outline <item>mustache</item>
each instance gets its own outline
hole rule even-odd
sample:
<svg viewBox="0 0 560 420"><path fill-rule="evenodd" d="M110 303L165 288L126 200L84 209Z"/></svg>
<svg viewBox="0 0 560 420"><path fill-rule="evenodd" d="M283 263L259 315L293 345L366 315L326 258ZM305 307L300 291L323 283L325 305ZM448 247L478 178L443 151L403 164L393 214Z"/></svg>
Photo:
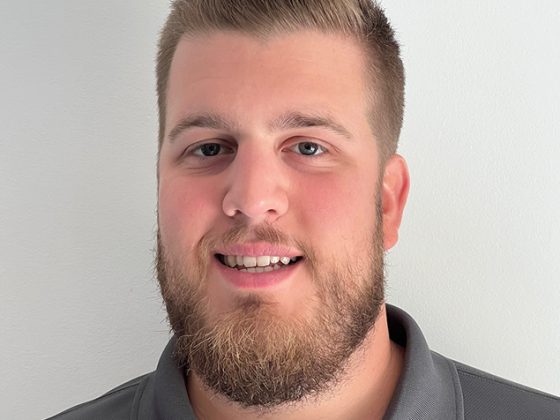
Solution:
<svg viewBox="0 0 560 420"><path fill-rule="evenodd" d="M221 236L220 240L221 244L226 246L236 244L242 242L265 242L277 245L292 245L294 241L285 233L268 224L263 224L251 227L244 224L239 224L234 226L223 234Z"/></svg>
<svg viewBox="0 0 560 420"><path fill-rule="evenodd" d="M297 249L302 252L302 256L312 262L316 260L315 253L310 245L305 241L294 237L267 223L263 223L255 226L250 226L244 223L238 223L226 231L220 234L206 234L199 242L199 249L203 258L210 257L211 250L221 247L225 247L241 243L264 242L279 246L284 246Z"/></svg>

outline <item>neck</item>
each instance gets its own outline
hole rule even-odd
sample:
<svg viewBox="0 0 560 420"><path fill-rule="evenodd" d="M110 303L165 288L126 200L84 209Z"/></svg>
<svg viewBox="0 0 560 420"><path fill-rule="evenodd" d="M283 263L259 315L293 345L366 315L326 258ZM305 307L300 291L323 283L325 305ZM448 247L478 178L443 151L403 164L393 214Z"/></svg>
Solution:
<svg viewBox="0 0 560 420"><path fill-rule="evenodd" d="M308 418L335 419L345 418L358 419L381 419L386 411L398 381L404 363L404 350L390 340L385 306L383 306L374 326L358 350L352 355L342 378L327 393L297 403L279 407L272 410L262 411L257 408L244 408L208 390L197 375L191 371L187 379L187 388L190 400L197 417L202 420L226 419L238 419L249 420L253 419L266 420L280 419L285 420Z"/></svg>

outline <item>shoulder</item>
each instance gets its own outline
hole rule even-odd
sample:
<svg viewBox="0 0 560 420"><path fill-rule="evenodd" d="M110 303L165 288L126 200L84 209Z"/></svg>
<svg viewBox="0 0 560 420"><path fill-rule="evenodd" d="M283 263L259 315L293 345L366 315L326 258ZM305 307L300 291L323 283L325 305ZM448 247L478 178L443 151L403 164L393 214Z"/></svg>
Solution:
<svg viewBox="0 0 560 420"><path fill-rule="evenodd" d="M528 419L560 419L560 398L518 384L479 370L455 361L451 361L456 368L463 395L463 399L465 418Z"/></svg>
<svg viewBox="0 0 560 420"><path fill-rule="evenodd" d="M115 388L95 399L81 404L71 408L46 420L113 420L130 419L134 410L135 401L138 395L142 393L143 389L150 380L153 373L150 373L131 380Z"/></svg>

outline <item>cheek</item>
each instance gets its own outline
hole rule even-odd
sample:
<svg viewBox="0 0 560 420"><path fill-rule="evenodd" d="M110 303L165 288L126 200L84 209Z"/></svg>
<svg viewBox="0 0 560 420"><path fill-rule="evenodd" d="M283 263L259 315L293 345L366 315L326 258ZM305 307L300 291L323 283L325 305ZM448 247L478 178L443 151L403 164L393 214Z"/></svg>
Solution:
<svg viewBox="0 0 560 420"><path fill-rule="evenodd" d="M298 212L301 216L302 223L306 225L303 229L312 230L318 236L334 244L349 241L354 243L358 236L371 231L375 222L375 197L376 187L375 178L366 179L350 175L345 177L335 176L318 179L309 178L301 190L295 204L298 208Z"/></svg>
<svg viewBox="0 0 560 420"><path fill-rule="evenodd" d="M161 179L158 194L158 219L160 231L163 242L167 245L178 242L185 242L190 249L204 235L213 216L219 208L219 200L208 186L203 183L193 183L178 179L170 181Z"/></svg>

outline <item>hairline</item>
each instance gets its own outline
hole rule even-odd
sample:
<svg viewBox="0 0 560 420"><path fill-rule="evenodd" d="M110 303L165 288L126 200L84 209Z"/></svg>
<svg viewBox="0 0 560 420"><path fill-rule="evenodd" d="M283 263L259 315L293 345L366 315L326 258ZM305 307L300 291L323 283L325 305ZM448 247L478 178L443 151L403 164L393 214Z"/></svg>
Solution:
<svg viewBox="0 0 560 420"><path fill-rule="evenodd" d="M382 164L388 157L385 148L390 139L384 138L391 135L375 122L383 121L384 117L379 118L375 113L382 105L381 98L384 94L380 85L383 80L383 72L380 68L378 46L372 47L364 38L352 33L338 29L296 25L285 27L279 25L271 28L256 27L252 28L228 28L213 26L197 29L187 29L178 37L165 77L165 87L163 94L165 115L163 119L164 123L164 129L158 141L158 156L166 137L165 132L167 128L165 122L168 112L167 108L171 69L180 43L185 39L189 40L221 33L236 33L255 38L263 42L267 42L276 37L299 33L312 32L340 37L354 43L362 54L363 61L361 69L366 90L365 99L365 108L364 112L373 138L376 142L379 150L379 154Z"/></svg>

